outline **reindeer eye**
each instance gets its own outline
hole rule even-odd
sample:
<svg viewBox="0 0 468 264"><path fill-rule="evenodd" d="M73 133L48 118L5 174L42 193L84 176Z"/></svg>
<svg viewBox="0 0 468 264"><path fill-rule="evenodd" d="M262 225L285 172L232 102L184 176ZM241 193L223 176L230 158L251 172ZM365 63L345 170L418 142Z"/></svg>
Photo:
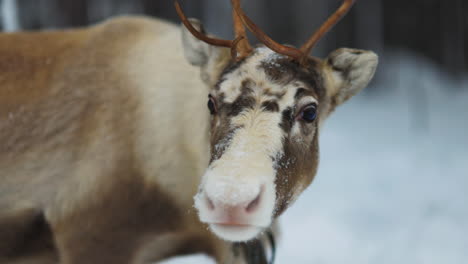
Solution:
<svg viewBox="0 0 468 264"><path fill-rule="evenodd" d="M209 94L209 99L208 104L207 104L210 111L211 116L212 115L216 114L217 111L215 99L210 95Z"/></svg>
<svg viewBox="0 0 468 264"><path fill-rule="evenodd" d="M315 120L317 116L317 108L315 104L311 104L303 108L300 114L300 118L306 122L310 123L314 121L316 121Z"/></svg>

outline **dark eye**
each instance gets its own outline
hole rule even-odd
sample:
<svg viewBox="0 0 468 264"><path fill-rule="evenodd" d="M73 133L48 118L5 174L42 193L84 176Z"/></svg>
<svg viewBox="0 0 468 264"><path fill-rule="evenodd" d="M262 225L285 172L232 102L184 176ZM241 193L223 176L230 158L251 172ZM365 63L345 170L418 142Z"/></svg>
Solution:
<svg viewBox="0 0 468 264"><path fill-rule="evenodd" d="M210 111L211 116L212 115L216 114L217 111L215 99L210 95L209 96L208 107Z"/></svg>
<svg viewBox="0 0 468 264"><path fill-rule="evenodd" d="M315 121L315 120L317 117L317 108L315 104L311 104L303 108L300 114L300 118L306 122L310 123L311 122Z"/></svg>

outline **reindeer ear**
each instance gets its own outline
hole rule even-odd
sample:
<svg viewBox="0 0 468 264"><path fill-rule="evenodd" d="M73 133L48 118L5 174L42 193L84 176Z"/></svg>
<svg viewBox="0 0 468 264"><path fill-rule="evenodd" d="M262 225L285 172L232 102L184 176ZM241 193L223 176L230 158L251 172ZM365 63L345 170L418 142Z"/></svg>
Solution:
<svg viewBox="0 0 468 264"><path fill-rule="evenodd" d="M182 25L181 27L182 33L182 41L185 57L190 64L201 67L201 77L203 81L210 85L215 84L221 72L230 60L230 50L227 48L214 46L206 43L196 38ZM194 27L199 31L205 33L202 24L196 19L191 18L189 20Z"/></svg>
<svg viewBox="0 0 468 264"><path fill-rule="evenodd" d="M184 50L184 54L188 62L193 65L197 66L201 66L205 65L208 61L208 57L211 52L212 46L194 37L186 28L182 23L181 30L182 28L182 41ZM201 23L197 19L191 18L189 20L192 25L199 31L205 33L204 29Z"/></svg>
<svg viewBox="0 0 468 264"><path fill-rule="evenodd" d="M343 48L335 51L330 54L325 61L328 80L330 81L327 92L336 105L338 105L344 102L368 85L374 74L378 63L378 57L374 52L361 50Z"/></svg>

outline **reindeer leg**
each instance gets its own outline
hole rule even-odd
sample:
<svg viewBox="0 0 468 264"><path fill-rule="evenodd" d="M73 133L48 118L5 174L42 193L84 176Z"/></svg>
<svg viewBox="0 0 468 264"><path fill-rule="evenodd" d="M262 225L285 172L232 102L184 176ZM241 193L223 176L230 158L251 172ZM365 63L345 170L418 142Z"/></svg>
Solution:
<svg viewBox="0 0 468 264"><path fill-rule="evenodd" d="M137 175L128 180L124 179L120 182L110 187L111 191L107 192L102 188L88 204L83 203L64 216L57 214L59 219L51 220L51 226L55 237L57 249L60 253L60 264L80 264L84 263L97 264L106 263L119 264L140 263L146 258L142 251L154 238L163 237L171 238L171 234L177 234L186 229L184 221L185 214L181 210L158 186L149 186L139 181ZM177 252L177 244L173 245L170 239L160 244L161 248L154 248L154 254L157 259L162 258ZM186 240L181 239L181 245Z"/></svg>
<svg viewBox="0 0 468 264"><path fill-rule="evenodd" d="M132 230L124 227L119 228L113 225L107 227L103 225L105 222L113 220L106 217L99 219L93 217L81 215L75 215L75 216L53 226L56 242L60 257L60 263L67 264L77 264L84 263L95 264L102 263L125 264L131 263L132 256L132 252L136 247L138 242L135 234L131 234Z"/></svg>
<svg viewBox="0 0 468 264"><path fill-rule="evenodd" d="M7 209L1 212L0 219L0 263L19 263L23 264L30 263L56 263L57 259L56 252L54 248L52 234L42 212L38 209L31 207L17 208L11 210Z"/></svg>

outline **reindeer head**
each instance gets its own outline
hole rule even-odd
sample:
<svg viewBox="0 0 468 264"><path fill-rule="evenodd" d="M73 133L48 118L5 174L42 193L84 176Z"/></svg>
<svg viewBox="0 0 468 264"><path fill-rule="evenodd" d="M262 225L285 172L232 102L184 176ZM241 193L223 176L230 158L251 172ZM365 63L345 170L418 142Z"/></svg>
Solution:
<svg viewBox="0 0 468 264"><path fill-rule="evenodd" d="M232 0L236 39L232 41L212 38L207 36L197 21L187 19L176 2L176 8L186 28L182 31L186 58L193 64L201 67L203 80L209 85L208 107L211 114L211 160L195 198L195 204L201 221L207 223L215 234L224 239L232 241L242 241L252 239L271 224L273 219L282 213L312 181L316 173L319 157L318 137L320 124L335 108L366 86L372 77L377 65L377 57L373 52L350 49L340 49L333 52L324 60L308 56L312 47L351 7L355 0L345 0L342 5L311 38L306 44L299 49L278 44L268 37L243 13L238 0ZM244 25L263 43L252 49L247 40Z"/></svg>

